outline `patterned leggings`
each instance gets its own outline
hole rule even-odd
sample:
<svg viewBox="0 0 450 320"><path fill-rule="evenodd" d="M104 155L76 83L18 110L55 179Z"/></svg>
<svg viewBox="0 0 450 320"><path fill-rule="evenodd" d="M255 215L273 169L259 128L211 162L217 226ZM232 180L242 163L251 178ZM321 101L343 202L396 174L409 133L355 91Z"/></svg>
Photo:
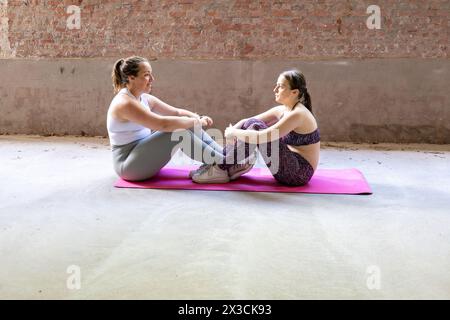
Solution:
<svg viewBox="0 0 450 320"><path fill-rule="evenodd" d="M237 163L242 163L243 156L245 160L258 146L258 148L266 164L274 177L279 183L290 186L299 186L307 184L314 174L314 169L307 160L297 153L293 152L288 148L287 144L283 142L283 139L279 139L277 143L271 142L255 145L238 140L231 145L227 145L224 149L225 163L218 166L223 169L227 169ZM268 125L263 121L252 118L246 121L241 128L244 130L255 130L257 131L268 128ZM276 146L278 143L278 154L272 154L272 145ZM244 155L239 155L238 150L245 151Z"/></svg>

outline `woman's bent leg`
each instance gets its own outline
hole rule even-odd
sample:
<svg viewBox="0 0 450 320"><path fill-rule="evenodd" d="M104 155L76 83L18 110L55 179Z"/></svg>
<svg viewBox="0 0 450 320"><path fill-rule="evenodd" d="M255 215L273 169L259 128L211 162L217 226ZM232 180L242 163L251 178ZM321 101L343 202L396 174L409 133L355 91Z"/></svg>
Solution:
<svg viewBox="0 0 450 320"><path fill-rule="evenodd" d="M314 170L307 160L300 155L290 150L287 145L280 138L278 140L262 144L258 144L258 149L261 155L272 174L277 181L285 185L298 186L306 184L311 178L314 173ZM245 156L247 157L252 150L254 149L255 145L248 144L241 141L236 144L235 143L233 148L226 152L226 160L231 161L234 157L236 164L239 159L238 157L239 153L236 149L241 148L245 148ZM262 121L255 119L248 119L241 128L247 130L260 130L265 129L269 126ZM231 166L227 164L221 167L224 168L230 168Z"/></svg>
<svg viewBox="0 0 450 320"><path fill-rule="evenodd" d="M224 151L225 158L223 163L218 166L222 169L228 169L235 165L245 163L245 162L255 150L257 146L256 144L250 144L240 140L236 140L233 144L225 146ZM267 124L263 121L251 118L244 123L241 128L243 130L255 130L257 131L268 128Z"/></svg>
<svg viewBox="0 0 450 320"><path fill-rule="evenodd" d="M223 147L218 144L206 131L201 128L199 131L197 128L188 129L195 134L194 135L202 141L202 142L221 154L223 154Z"/></svg>
<svg viewBox="0 0 450 320"><path fill-rule="evenodd" d="M179 132L175 135L171 132L156 132L141 140L139 140L129 153L125 160L120 164L114 166L118 168L118 173L123 179L132 181L148 179L154 175L165 165L169 162L172 156L178 148L190 146L190 151L186 154L195 160L202 162L205 160L205 157L211 156L219 161L223 158L222 154L214 150L209 144L205 143L200 139L190 130L184 130ZM194 152L199 149L201 152ZM180 138L182 138L182 142L180 144Z"/></svg>
<svg viewBox="0 0 450 320"><path fill-rule="evenodd" d="M225 183L235 179L249 171L252 168L256 158L252 159L256 145L252 144L248 144L237 139L233 144L227 145L224 149L224 157L222 162L216 162L218 166L207 166L202 171L201 167L197 172L192 175L192 181L199 183ZM262 121L251 119L246 121L241 128L243 129L260 130L268 126Z"/></svg>

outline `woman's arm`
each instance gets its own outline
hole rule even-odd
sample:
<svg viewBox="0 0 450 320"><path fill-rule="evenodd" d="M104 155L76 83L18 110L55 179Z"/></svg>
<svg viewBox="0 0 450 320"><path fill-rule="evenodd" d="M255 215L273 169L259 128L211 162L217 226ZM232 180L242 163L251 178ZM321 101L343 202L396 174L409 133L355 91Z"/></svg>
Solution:
<svg viewBox="0 0 450 320"><path fill-rule="evenodd" d="M276 106L264 112L259 114L252 117L250 118L254 118L263 121L268 124L270 125L274 123L279 120L278 119L279 115L282 113L282 109L280 109L284 106ZM241 120L233 126L233 128L240 129L244 123L249 119L247 118Z"/></svg>
<svg viewBox="0 0 450 320"><path fill-rule="evenodd" d="M283 110L284 106L280 105L282 106L277 106L270 109L264 112L253 117L266 123L273 123L277 121L283 112Z"/></svg>
<svg viewBox="0 0 450 320"><path fill-rule="evenodd" d="M178 115L181 116L189 117L193 118L197 118L201 117L197 114L188 110L180 108L176 108L178 109Z"/></svg>
<svg viewBox="0 0 450 320"><path fill-rule="evenodd" d="M240 140L254 144L258 144L265 143L276 140L286 135L297 127L301 124L301 112L297 111L290 112L279 121L272 126L266 129L258 131L254 130L247 130L237 129L233 127L228 127L225 131L225 138L231 138L235 137Z"/></svg>
<svg viewBox="0 0 450 320"><path fill-rule="evenodd" d="M146 97L148 100L149 104L152 108L152 110L161 115L168 116L182 116L194 118L199 118L199 115L188 110L180 108L174 107L164 102L158 98L154 96L147 94Z"/></svg>
<svg viewBox="0 0 450 320"><path fill-rule="evenodd" d="M137 123L141 125L156 131L172 132L178 129L186 129L199 125L205 126L209 124L206 119L182 117L178 116L163 116L142 108L139 102L133 100L117 106L116 113L120 118L126 120Z"/></svg>
<svg viewBox="0 0 450 320"><path fill-rule="evenodd" d="M151 95L147 94L146 96L148 100L150 106L152 106L152 110L161 115L167 116L171 116L186 117L198 119L201 121L206 121L208 127L213 124L213 120L207 116L200 116L197 114L188 110L174 107Z"/></svg>
<svg viewBox="0 0 450 320"><path fill-rule="evenodd" d="M248 119L246 118L244 119L242 119L233 126L232 127L236 129L240 129L243 125Z"/></svg>

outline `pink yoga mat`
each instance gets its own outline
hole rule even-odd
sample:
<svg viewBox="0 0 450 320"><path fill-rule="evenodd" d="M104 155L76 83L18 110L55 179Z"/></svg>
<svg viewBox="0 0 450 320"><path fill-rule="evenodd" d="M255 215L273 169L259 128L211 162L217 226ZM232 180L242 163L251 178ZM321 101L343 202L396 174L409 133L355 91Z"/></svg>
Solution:
<svg viewBox="0 0 450 320"><path fill-rule="evenodd" d="M254 168L240 178L229 183L221 184L198 184L193 182L188 176L189 170L197 168L190 166L188 167L164 167L156 176L144 181L134 182L126 181L120 178L113 186L123 188L175 189L207 190L220 191L239 191L262 192L280 192L303 193L332 194L372 194L371 189L361 172L356 169L318 169L315 173L313 177L307 185L298 187L290 187L279 184L273 177L267 168Z"/></svg>

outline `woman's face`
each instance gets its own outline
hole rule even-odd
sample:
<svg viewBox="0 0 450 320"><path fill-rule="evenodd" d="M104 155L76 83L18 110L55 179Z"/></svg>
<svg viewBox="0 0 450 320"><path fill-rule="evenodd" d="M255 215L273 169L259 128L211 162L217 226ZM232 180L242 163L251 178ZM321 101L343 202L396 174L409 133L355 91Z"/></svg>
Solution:
<svg viewBox="0 0 450 320"><path fill-rule="evenodd" d="M142 62L139 66L139 71L137 76L135 77L131 76L130 78L132 86L141 92L150 93L152 85L152 83L155 79L152 73L152 69L149 63L147 62Z"/></svg>
<svg viewBox="0 0 450 320"><path fill-rule="evenodd" d="M279 76L275 87L273 91L275 94L275 98L276 102L281 103L279 104L289 105L298 98L298 90L291 90L288 82L283 76Z"/></svg>

